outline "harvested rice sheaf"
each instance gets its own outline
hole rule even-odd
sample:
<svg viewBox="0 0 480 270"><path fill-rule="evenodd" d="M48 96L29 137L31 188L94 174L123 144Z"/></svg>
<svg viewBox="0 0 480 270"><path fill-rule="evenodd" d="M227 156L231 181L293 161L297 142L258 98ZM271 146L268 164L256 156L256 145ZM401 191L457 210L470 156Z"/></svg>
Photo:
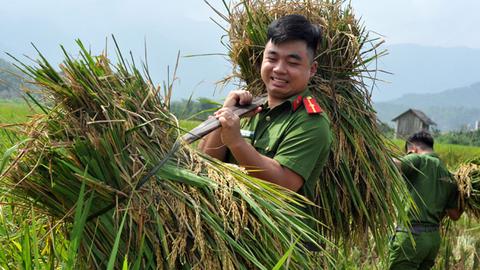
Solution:
<svg viewBox="0 0 480 270"><path fill-rule="evenodd" d="M464 163L460 165L454 175L456 180L459 187L460 197L460 201L465 210L466 213L480 219L480 159L475 159Z"/></svg>
<svg viewBox="0 0 480 270"><path fill-rule="evenodd" d="M377 70L374 61L385 52L380 49L382 42L380 38L370 37L370 34L354 15L352 8L346 1L331 1L311 0L283 1L259 0L257 1L243 1L238 4L227 6L227 12L216 11L229 26L226 30L230 41L228 45L230 59L234 66L233 75L225 79L226 83L234 78L256 95L266 92L260 76L260 69L263 48L267 41L266 28L273 20L286 14L302 14L321 28L323 36L316 59L319 64L318 69L309 86L320 104L331 120L334 137L333 147L330 158L317 183L315 204L319 206L315 217L328 226L319 228L322 233L340 241L349 242L364 243L370 230L378 247L387 243L386 237L393 228L395 222L404 223L408 219L404 211L405 205L411 201L404 183L390 157L396 156L388 142L382 135L377 124L377 118L370 99L371 94L367 88L367 82L374 83Z"/></svg>
<svg viewBox="0 0 480 270"><path fill-rule="evenodd" d="M106 55L94 56L78 41L80 49L78 60L65 52L65 59L58 72L40 53L40 60L31 66L18 62L18 67L32 78L43 101L37 103L45 113L37 115L23 127L24 140L6 153L14 153L8 166L0 168L2 190L9 190L4 195L13 197L17 204L33 205L56 220L56 225L73 224L73 232L53 230L79 240L79 255L75 258L76 268L105 269L109 260L119 269L126 260L133 269L272 269L285 254L289 255L287 269L312 269L330 261L328 252L313 253L306 251L302 243L311 242L322 243L322 247L330 245L319 234L303 222L308 219L298 206L308 202L293 193L249 176L243 170L208 158L179 141L180 129L175 118L168 110L167 101L149 79L148 72L144 75L133 65L128 64L117 48L118 64L112 64ZM156 172L152 169L163 163Z"/></svg>

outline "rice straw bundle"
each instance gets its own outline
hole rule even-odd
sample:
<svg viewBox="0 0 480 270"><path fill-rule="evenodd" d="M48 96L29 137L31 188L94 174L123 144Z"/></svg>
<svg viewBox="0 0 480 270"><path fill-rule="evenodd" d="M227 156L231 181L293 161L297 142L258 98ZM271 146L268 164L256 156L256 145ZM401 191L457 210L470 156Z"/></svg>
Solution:
<svg viewBox="0 0 480 270"><path fill-rule="evenodd" d="M471 215L477 218L480 218L480 159L474 159L459 166L457 170L454 175L458 185L460 194L460 201L465 208L466 213Z"/></svg>
<svg viewBox="0 0 480 270"><path fill-rule="evenodd" d="M79 255L73 260L76 268L120 268L125 261L133 269L271 269L278 263L286 263L288 269L313 269L318 256L306 251L301 243L305 241L322 240L321 236L301 221L309 218L297 207L308 202L288 191L249 176L242 170L202 156L188 145L178 144L179 128L175 118L168 110L167 101L159 95L160 88L155 88L150 80L144 78L135 66L126 63L117 46L118 64L112 65L106 55L94 56L78 41L81 50L78 59L74 59L64 51L65 59L58 73L41 54L35 66L19 63L18 67L32 78L46 100L40 105L45 113L37 116L24 127L26 139L5 153L17 151L9 166L4 167L9 155L0 160L0 180L4 195L13 197L18 204L32 204L43 213L55 218L59 224L72 224L72 233L63 232L72 240L74 255L78 247ZM157 164L168 159L151 178L145 178ZM328 262L329 255L323 252L323 263ZM286 254L289 260L280 260Z"/></svg>
<svg viewBox="0 0 480 270"><path fill-rule="evenodd" d="M356 240L358 244L364 242L369 228L377 244L387 243L386 237L393 227L398 213L399 222L403 223L408 219L404 211L405 204L411 201L403 181L391 159L394 154L377 126L377 118L370 99L365 80L372 79L377 70L368 68L383 52L376 53L382 41L369 37L369 33L354 16L352 8L343 1L300 0L293 1L281 0L259 0L257 1L243 1L236 5L228 6L225 14L217 10L217 14L229 24L228 35L230 42L228 46L230 59L234 66L233 74L224 80L227 82L237 79L246 86L249 91L256 95L266 92L260 76L260 70L263 48L267 41L266 28L273 20L286 14L300 14L306 16L311 22L320 26L323 34L319 52L316 58L319 64L317 74L311 79L310 88L331 120L334 135L333 150L329 161L319 180L314 201L320 207L315 216L330 229L320 228L323 233L331 235L333 239Z"/></svg>

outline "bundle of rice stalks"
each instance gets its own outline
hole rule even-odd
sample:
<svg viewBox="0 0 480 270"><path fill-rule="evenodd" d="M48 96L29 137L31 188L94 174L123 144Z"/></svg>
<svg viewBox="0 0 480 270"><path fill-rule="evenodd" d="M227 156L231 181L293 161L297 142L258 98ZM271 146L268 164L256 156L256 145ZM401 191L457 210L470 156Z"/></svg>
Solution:
<svg viewBox="0 0 480 270"><path fill-rule="evenodd" d="M460 194L460 202L465 208L465 212L477 218L480 218L480 159L474 159L459 166L457 170L454 175L458 185Z"/></svg>
<svg viewBox="0 0 480 270"><path fill-rule="evenodd" d="M168 112L167 101L159 95L160 88L154 88L147 71L144 76L134 65L126 62L117 46L118 64L112 64L106 55L94 56L78 41L80 47L79 58L75 59L64 51L65 61L60 65L61 71L54 69L41 54L36 64L30 66L19 62L18 67L33 79L45 100L37 103L45 113L34 116L22 129L26 139L7 151L0 163L2 195L12 197L17 204L34 205L39 213L43 213L56 219L58 225L71 224L64 233L71 241L67 266L78 268L118 268L127 266L136 269L271 269L283 263L290 269L313 269L318 256L305 250L303 242L322 240L321 236L302 222L308 219L298 206L308 202L288 191L249 176L241 169L209 159L179 140L180 130L175 117ZM321 253L323 262L329 261L328 253ZM171 85L164 90L169 94ZM10 165L5 165L11 156Z"/></svg>
<svg viewBox="0 0 480 270"><path fill-rule="evenodd" d="M228 12L215 11L231 26L226 30L230 41L228 45L229 55L234 66L233 74L224 81L237 79L256 95L266 92L260 76L262 52L267 41L266 28L273 20L286 14L300 14L306 16L311 22L320 26L323 36L317 58L319 67L309 86L323 109L327 112L332 124L334 136L333 150L329 161L319 180L314 201L319 206L316 217L330 228L320 230L336 239L360 240L356 243L364 242L367 228L371 231L378 244L387 243L384 238L393 227L397 213L401 223L407 220L403 208L410 198L403 182L391 159L394 154L377 126L377 118L371 102L366 80L370 79L375 83L376 68L368 69L383 52L376 53L382 43L380 39L370 38L369 33L354 16L352 8L343 1L299 0L295 1L279 0L259 0L257 1L243 1L236 5L229 6L225 3Z"/></svg>

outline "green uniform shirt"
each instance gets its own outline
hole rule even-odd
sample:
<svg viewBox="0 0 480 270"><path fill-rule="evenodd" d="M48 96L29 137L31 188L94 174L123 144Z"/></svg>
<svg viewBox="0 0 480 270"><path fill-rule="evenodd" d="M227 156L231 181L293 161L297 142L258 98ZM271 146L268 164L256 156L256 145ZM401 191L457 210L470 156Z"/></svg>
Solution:
<svg viewBox="0 0 480 270"><path fill-rule="evenodd" d="M315 182L327 160L332 140L329 120L324 112L319 114L308 114L302 102L295 111L293 104L299 95L295 95L272 109L268 108L265 104L261 112L250 119L242 122L242 136L250 142L260 154L270 157L299 175L304 179L304 184L299 193L313 200ZM311 96L310 92L307 90L300 94L303 97ZM234 162L233 156L229 153L227 161Z"/></svg>
<svg viewBox="0 0 480 270"><path fill-rule="evenodd" d="M451 209L458 208L458 190L456 182L452 179L451 175L439 158L434 152L429 154L409 154L401 159L402 165L401 169L405 177L411 195L418 208L418 214L412 209L407 209L412 224L418 223L438 225L445 214L445 209Z"/></svg>

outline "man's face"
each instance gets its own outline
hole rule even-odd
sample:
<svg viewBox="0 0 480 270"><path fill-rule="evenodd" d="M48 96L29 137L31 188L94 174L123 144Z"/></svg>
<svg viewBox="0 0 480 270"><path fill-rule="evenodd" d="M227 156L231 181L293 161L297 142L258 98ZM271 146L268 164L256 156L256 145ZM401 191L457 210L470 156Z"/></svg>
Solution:
<svg viewBox="0 0 480 270"><path fill-rule="evenodd" d="M273 44L270 40L266 45L263 56L261 71L261 77L266 86L267 91L269 96L279 101L284 100L288 98L304 91L308 84L310 78L316 73L317 63L312 62L308 52L306 43L302 41L289 41L279 44Z"/></svg>

